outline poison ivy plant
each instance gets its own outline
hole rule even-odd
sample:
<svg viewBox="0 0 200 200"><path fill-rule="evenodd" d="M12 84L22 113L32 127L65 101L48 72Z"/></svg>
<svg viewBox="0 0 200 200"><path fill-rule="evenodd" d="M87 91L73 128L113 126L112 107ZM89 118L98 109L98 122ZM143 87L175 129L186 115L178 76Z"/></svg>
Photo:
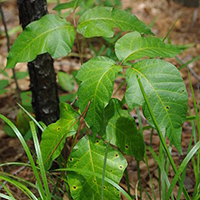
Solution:
<svg viewBox="0 0 200 200"><path fill-rule="evenodd" d="M101 126L103 115L103 110L108 103L111 97L113 90L114 81L118 73L122 70L121 66L117 66L114 61L106 57L96 57L86 62L88 63L83 64L76 77L78 79L82 82L78 90L79 106L80 110L83 112L86 108L90 101L90 105L85 118L86 122L91 129L95 132L99 131Z"/></svg>
<svg viewBox="0 0 200 200"><path fill-rule="evenodd" d="M42 139L40 144L42 155L46 170L50 168L52 161L58 157L63 149L66 138L80 132L78 128L80 118L83 117L85 121L87 134L73 147L69 157L67 165L68 169L76 169L76 171L68 170L67 179L72 197L76 200L105 199L120 199L120 194L113 186L108 183L103 181L102 177L108 178L118 184L127 165L126 160L119 151L125 154L133 156L137 160L142 160L144 153L144 143L143 138L136 125L134 118L130 115L129 111L133 110L135 106L141 106L145 116L152 127L156 124L159 135L161 130L181 153L181 126L185 120L187 109L187 100L188 98L185 86L179 72L175 66L166 61L152 58L164 57L172 57L181 52L179 48L170 44L164 43L160 38L145 36L149 34L153 35L150 29L135 16L125 11L108 7L96 7L87 11L80 17L77 27L73 27L70 23L65 20L53 15L47 15L39 20L32 23L27 27L15 42L8 56L7 67L14 67L17 62L24 62L31 61L39 54L47 52L54 58L65 56L71 51L76 33L81 33L83 37L88 38L100 36L109 38L114 36L114 28L118 28L122 31L132 31L123 36L115 42L113 37L111 49L115 46L115 53L117 57L117 61L107 57L99 56L93 58L83 64L74 78L79 85L76 98L76 93L60 97L61 101L73 100L73 106L78 107L81 114L74 110L71 105L64 103L60 103L61 114L60 119L55 123L48 126L42 134ZM120 72L126 78L127 88L123 102L126 102L128 109L124 111L122 101L112 98L114 82ZM82 2L78 0L74 0L55 9L60 10L69 6L75 8ZM65 88L65 82L69 81L69 77L65 77L62 73L59 73L59 82L64 89L69 91L73 89ZM127 66L122 66L124 62ZM130 63L134 60L134 64ZM167 150L167 146L163 145Z"/></svg>
<svg viewBox="0 0 200 200"><path fill-rule="evenodd" d="M54 59L59 57L68 55L71 51L73 44L75 36L75 30L73 26L68 22L66 20L62 19L55 15L47 14L39 20L35 21L28 25L25 29L17 39L13 45L8 55L6 68L14 68L17 62L27 62L31 61L35 59L37 55L42 54L48 52Z"/></svg>
<svg viewBox="0 0 200 200"><path fill-rule="evenodd" d="M102 175L104 168L104 158L106 154L106 156L105 177L109 178L118 184L122 177L124 171L127 166L126 160L120 152L110 147L106 147L103 141L98 139L93 140L91 136L86 136L81 139L73 149L73 150L69 157L67 167L79 170L81 171L76 173L74 172L68 172L68 181L72 197L77 200L84 200L101 199L101 195L102 179L95 175L95 173ZM107 200L116 199L114 200L120 199L120 194L118 190L107 182L104 182L103 191L104 197L103 199ZM94 174L87 174L88 171ZM106 148L108 148L107 153L106 152Z"/></svg>
<svg viewBox="0 0 200 200"><path fill-rule="evenodd" d="M61 114L60 115L60 119L55 123L51 124L46 128L42 134L42 139L40 145L41 150L43 159L45 166L46 169L49 169L51 165L53 160L57 158L60 154L64 146L65 140L66 138L75 134L78 128L79 120L78 122L79 114L68 104L64 103L60 103L60 110Z"/></svg>
<svg viewBox="0 0 200 200"><path fill-rule="evenodd" d="M179 71L175 66L163 60L153 59L143 60L136 63L126 72L128 85L126 95L126 101L128 105L132 108L136 105L143 106L144 113L147 118L149 123L153 126L153 123L148 112L147 108L138 84L136 76L139 76L155 116L160 128L162 129L166 129L166 133L170 140L181 153L181 137L180 139L181 131L181 125L185 120L187 109L187 103L188 97L187 92Z"/></svg>

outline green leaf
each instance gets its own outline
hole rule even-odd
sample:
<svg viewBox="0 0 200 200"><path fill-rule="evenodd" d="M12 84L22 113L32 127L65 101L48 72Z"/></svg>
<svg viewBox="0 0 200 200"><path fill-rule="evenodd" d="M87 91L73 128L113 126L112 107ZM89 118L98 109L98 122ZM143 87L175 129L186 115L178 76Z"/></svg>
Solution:
<svg viewBox="0 0 200 200"><path fill-rule="evenodd" d="M30 128L29 124L29 120L30 122L31 120L27 114L22 111L24 110L20 109L19 109L17 113L16 124L17 127L23 136L25 136L25 135Z"/></svg>
<svg viewBox="0 0 200 200"><path fill-rule="evenodd" d="M85 200L97 200L101 199L101 193L102 179L94 175L82 172L84 171L90 171L94 173L103 174L104 158L106 151L106 146L102 140L97 139L94 141L90 137L86 136L80 140L74 148L69 158L67 163L68 163L67 167L70 168L81 169L80 173L70 172L67 173L68 177L68 182L70 187L70 191L73 199L80 200L78 199ZM118 184L122 177L124 171L127 166L126 160L120 152L109 147L108 147L106 164L105 173L105 177L109 178ZM104 200L115 200L120 199L120 194L118 190L114 187L106 182L104 182Z"/></svg>
<svg viewBox="0 0 200 200"><path fill-rule="evenodd" d="M64 9L72 8L75 9L84 1L82 0L75 0L71 1L67 3L62 3L54 7L53 10L60 11Z"/></svg>
<svg viewBox="0 0 200 200"><path fill-rule="evenodd" d="M68 104L64 103L60 103L60 110L61 114L60 115L60 119L55 123L51 124L46 128L42 134L42 139L40 145L42 156L45 166L46 169L49 169L53 160L57 158L60 154L64 146L65 140L66 138L75 134L78 128L78 120L79 114Z"/></svg>
<svg viewBox="0 0 200 200"><path fill-rule="evenodd" d="M11 127L7 124L5 123L3 127L4 132L9 136L12 137L17 137L15 133Z"/></svg>
<svg viewBox="0 0 200 200"><path fill-rule="evenodd" d="M59 101L62 102L73 102L74 101L76 97L76 93L73 93L69 94L64 94L60 96L59 97Z"/></svg>
<svg viewBox="0 0 200 200"><path fill-rule="evenodd" d="M82 82L78 90L79 107L82 113L85 110L90 100L91 101L86 115L85 120L87 124L94 132L99 132L103 118L103 110L108 103L111 97L113 90L114 81L118 73L122 70L120 66L116 66L114 61L106 57L96 57L86 62L88 63L83 64L78 73L76 77Z"/></svg>
<svg viewBox="0 0 200 200"><path fill-rule="evenodd" d="M66 91L70 92L74 90L74 81L72 77L68 74L63 72L58 72L58 81L62 89Z"/></svg>
<svg viewBox="0 0 200 200"><path fill-rule="evenodd" d="M135 31L135 30L141 33L150 34L152 34L151 30L142 22L134 15L122 10L113 8L111 7L96 7L94 8L89 10L84 13L79 20L78 25L78 32L82 34L83 36L87 38L99 36L108 37L112 37L114 34L113 28L118 28L123 31Z"/></svg>
<svg viewBox="0 0 200 200"><path fill-rule="evenodd" d="M181 124L185 121L186 117L188 96L184 83L180 75L180 73L175 66L163 60L152 59L148 60L143 60L136 63L126 71L128 87L126 93L126 101L129 107L133 108L136 105L143 106L143 110L146 117L151 125L153 125L153 123L144 100L138 84L136 76L139 76L143 86L149 102L152 109L155 117L160 129L165 130L168 137L172 144L181 152Z"/></svg>
<svg viewBox="0 0 200 200"><path fill-rule="evenodd" d="M29 91L25 92L22 92L20 95L22 102L22 106L27 110L30 112L33 112L31 103L32 97L32 93Z"/></svg>
<svg viewBox="0 0 200 200"><path fill-rule="evenodd" d="M121 109L122 106L120 101L117 99L111 99L108 105L105 109L104 115L103 120L104 118L104 124L99 134L107 141L116 146L124 153L128 155L134 156L137 160L141 160L143 159L144 151L144 144L143 139L141 135L138 131L133 117L129 115L128 111L124 110Z"/></svg>
<svg viewBox="0 0 200 200"><path fill-rule="evenodd" d="M119 60L123 60L123 62L129 61L130 60L134 60L145 57L173 57L179 53L181 53L181 50L177 47L169 44L165 44L163 41L158 38L154 37L141 37L141 34L138 32L132 32L125 35L118 40L115 45L115 52Z"/></svg>
<svg viewBox="0 0 200 200"><path fill-rule="evenodd" d="M55 15L47 14L39 20L35 21L28 25L22 33L17 39L13 45L8 55L6 68L14 68L18 62L29 62L35 59L37 55L42 54L47 52L54 58L56 58L68 55L71 51L73 44L75 36L75 30L73 26L68 22L64 19L62 19Z"/></svg>
<svg viewBox="0 0 200 200"><path fill-rule="evenodd" d="M6 93L7 91L8 90L0 89L0 95Z"/></svg>
<svg viewBox="0 0 200 200"><path fill-rule="evenodd" d="M19 81L19 79L24 79L25 78L29 75L28 71L19 71L21 72L16 72L16 77ZM12 78L13 78L13 77L12 76Z"/></svg>
<svg viewBox="0 0 200 200"><path fill-rule="evenodd" d="M0 80L0 90L3 90L9 83L9 81L7 80Z"/></svg>

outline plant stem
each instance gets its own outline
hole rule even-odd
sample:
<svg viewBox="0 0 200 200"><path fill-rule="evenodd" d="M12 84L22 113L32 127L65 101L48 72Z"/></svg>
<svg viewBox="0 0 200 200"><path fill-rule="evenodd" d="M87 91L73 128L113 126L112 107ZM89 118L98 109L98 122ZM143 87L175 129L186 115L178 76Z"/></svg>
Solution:
<svg viewBox="0 0 200 200"><path fill-rule="evenodd" d="M127 185L128 193L131 197L130 191L130 189L129 178L127 168L125 170L125 174Z"/></svg>
<svg viewBox="0 0 200 200"><path fill-rule="evenodd" d="M77 26L75 16L75 10L77 9L74 9L73 12L73 21L75 29L75 37L77 45L77 47L79 54L81 65L83 64L82 54L81 51L79 41L77 30Z"/></svg>
<svg viewBox="0 0 200 200"><path fill-rule="evenodd" d="M150 171L148 163L147 155L146 151L146 147L145 145L144 157L144 161L146 164L147 168L150 181L151 188L154 200L156 199L155 192L154 193L154 188L152 180ZM139 129L143 139L143 143L144 142L143 129L142 125L142 121L140 113L140 110L138 106L137 105L136 110L138 118L139 125Z"/></svg>
<svg viewBox="0 0 200 200"><path fill-rule="evenodd" d="M9 53L10 49L10 42L7 28L5 20L4 15L2 8L2 4L0 2L0 11L1 17L5 31L5 33L7 41L7 50ZM15 70L13 67L12 70L14 81L16 86L17 94L17 98L19 102L21 102L20 93L21 90L20 90L17 80Z"/></svg>
<svg viewBox="0 0 200 200"><path fill-rule="evenodd" d="M104 185L105 173L106 168L106 164L108 152L108 148L110 144L111 143L107 143L106 148L104 159L104 162L102 175L102 179L101 194L101 200L103 200Z"/></svg>
<svg viewBox="0 0 200 200"><path fill-rule="evenodd" d="M138 182L138 187L140 191L140 200L142 200L142 193L141 182L140 169L140 165L139 167L140 161L137 161L137 173L139 184Z"/></svg>
<svg viewBox="0 0 200 200"><path fill-rule="evenodd" d="M189 79L192 93L193 100L195 111L196 118L197 124L197 128L199 135L199 140L200 138L200 122L198 113L198 109L197 104L195 98L194 91L192 85L190 73L188 72ZM197 157L196 172L196 180L195 187L193 195L194 198L197 192L198 188L198 187L200 183L200 150L198 150Z"/></svg>

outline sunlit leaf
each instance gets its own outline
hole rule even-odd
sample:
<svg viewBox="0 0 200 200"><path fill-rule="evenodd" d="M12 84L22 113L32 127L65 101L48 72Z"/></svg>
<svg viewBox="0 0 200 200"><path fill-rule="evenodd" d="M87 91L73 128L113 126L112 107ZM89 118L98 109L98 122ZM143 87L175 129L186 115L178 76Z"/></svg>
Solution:
<svg viewBox="0 0 200 200"><path fill-rule="evenodd" d="M151 125L153 125L151 118L141 92L137 80L136 75L139 76L147 96L155 117L160 129L165 130L167 135L170 139L171 143L175 145L177 149L181 152L181 124L185 121L187 109L187 103L188 97L186 89L183 81L180 75L180 73L175 66L163 60L151 59L149 60L143 60L136 63L131 68L127 70L127 81L128 87L126 93L126 101L128 105L132 108L136 105L143 106L143 110L146 117Z"/></svg>
<svg viewBox="0 0 200 200"><path fill-rule="evenodd" d="M75 134L78 128L78 120L77 120L79 116L77 112L74 110L72 108L69 104L64 103L60 103L60 112L61 110L60 119L55 123L51 124L46 128L42 134L42 139L40 145L41 150L43 159L45 166L46 169L49 169L53 160L57 158L60 154L64 146L65 140L66 138Z"/></svg>
<svg viewBox="0 0 200 200"><path fill-rule="evenodd" d="M69 157L67 167L71 168L80 169L80 173L70 172L67 173L68 182L70 187L70 191L73 199L80 200L97 200L101 199L101 193L102 179L94 175L88 174L83 171L90 171L94 173L102 174L104 165L104 159L106 151L106 146L102 140L97 139L95 140L87 136L85 136L77 143ZM105 172L105 177L109 178L118 184L122 177L124 171L127 166L126 160L120 152L108 146L106 165ZM119 200L121 195L113 186L106 182L104 182L104 200Z"/></svg>
<svg viewBox="0 0 200 200"><path fill-rule="evenodd" d="M141 33L152 34L150 29L141 21L134 15L133 15L128 12L110 7L96 7L94 8L89 10L84 13L79 20L78 25L78 32L82 34L83 36L87 38L99 36L108 37L112 37L114 34L113 28L118 28L123 31L135 31L135 30Z"/></svg>
<svg viewBox="0 0 200 200"><path fill-rule="evenodd" d="M144 144L142 136L138 131L133 117L129 115L128 111L124 110L121 109L121 102L117 99L111 99L111 100L108 105L105 109L104 116L104 123L99 134L107 141L116 146L124 153L128 155L134 156L137 160L141 160L143 159L144 151Z"/></svg>
<svg viewBox="0 0 200 200"><path fill-rule="evenodd" d="M78 73L76 77L82 82L78 90L79 107L82 113L85 110L89 102L91 101L89 108L86 115L85 120L88 125L94 132L98 132L100 128L103 118L103 109L108 103L111 97L113 90L114 81L119 71L121 71L121 66L117 66L114 61L106 57L96 57L86 62L88 63L83 64Z"/></svg>
<svg viewBox="0 0 200 200"><path fill-rule="evenodd" d="M157 57L173 57L179 53L181 53L181 49L177 47L170 44L166 44L161 40L159 38L153 37L141 37L140 33L138 32L132 32L125 35L116 42L115 47L115 51L117 56L119 60L123 60L123 62L129 61L130 60L134 60L145 57L152 57L150 58Z"/></svg>
<svg viewBox="0 0 200 200"><path fill-rule="evenodd" d="M42 54L47 52L54 58L56 58L68 55L71 51L73 44L75 36L75 30L73 26L68 22L64 19L62 19L55 15L47 14L39 20L33 22L29 24L17 39L13 45L8 55L6 68L14 68L18 62L27 62L31 61L35 59L37 55Z"/></svg>

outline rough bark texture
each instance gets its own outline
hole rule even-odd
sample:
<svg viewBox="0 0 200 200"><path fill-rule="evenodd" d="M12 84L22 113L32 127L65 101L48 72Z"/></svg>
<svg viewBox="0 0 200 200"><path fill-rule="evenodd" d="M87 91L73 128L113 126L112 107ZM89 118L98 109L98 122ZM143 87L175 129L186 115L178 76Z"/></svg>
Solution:
<svg viewBox="0 0 200 200"><path fill-rule="evenodd" d="M190 7L198 7L199 5L199 0L173 0L176 2L180 3L185 6Z"/></svg>
<svg viewBox="0 0 200 200"><path fill-rule="evenodd" d="M53 65L53 60L50 55L46 53L38 56L34 61L28 63L28 67L30 78L30 88L32 92L32 104L36 117L37 121L43 121L47 126L51 123L56 121L59 117L59 100L58 96L56 80L56 76ZM23 28L23 29L31 22L39 19L43 16L48 13L46 0L18 0L17 2L18 6L20 22Z"/></svg>

